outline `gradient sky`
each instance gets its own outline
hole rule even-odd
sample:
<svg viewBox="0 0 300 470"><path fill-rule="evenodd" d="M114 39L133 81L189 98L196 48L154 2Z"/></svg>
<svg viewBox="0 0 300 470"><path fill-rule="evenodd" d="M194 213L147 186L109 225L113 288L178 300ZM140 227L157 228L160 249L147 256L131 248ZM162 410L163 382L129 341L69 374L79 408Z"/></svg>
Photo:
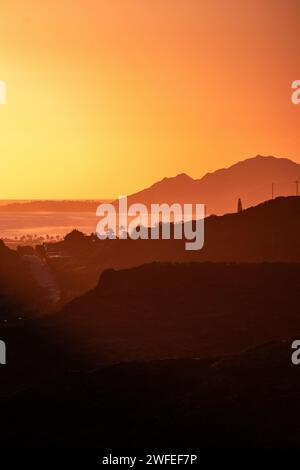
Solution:
<svg viewBox="0 0 300 470"><path fill-rule="evenodd" d="M0 79L7 82L8 104L0 107L0 198L109 198L134 192L164 177L184 172L196 177L256 154L286 156L300 162L300 106L291 105L291 83L300 77L300 0L25 0L10 0L0 4Z"/></svg>

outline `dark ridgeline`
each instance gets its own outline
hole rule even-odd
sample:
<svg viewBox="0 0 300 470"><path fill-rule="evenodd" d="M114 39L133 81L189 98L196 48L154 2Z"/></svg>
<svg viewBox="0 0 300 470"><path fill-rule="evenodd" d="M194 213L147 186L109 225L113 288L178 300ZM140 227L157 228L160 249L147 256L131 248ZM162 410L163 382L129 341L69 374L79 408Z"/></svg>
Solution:
<svg viewBox="0 0 300 470"><path fill-rule="evenodd" d="M300 275L299 226L299 197L280 198L241 212L220 217L212 216L207 220L205 250L193 253L184 251L184 241L99 241L94 237L85 237L77 233L52 248L66 257L58 261L48 260L62 286L74 291L87 278L85 285L93 288L80 297L65 305L59 313L29 322L25 326L5 328L8 354L8 362L0 376L4 378L1 393L3 409L1 416L4 433L1 437L2 447L35 448L138 448L158 450L162 448L252 448L299 447L298 416L298 398L300 386L300 372L291 362L291 341L300 334L300 317L298 311ZM6 256L13 256L17 264L19 255L10 253L2 246ZM91 267L98 264L98 282L96 272ZM71 278L71 269L79 274ZM127 268L119 271L107 268Z"/></svg>
<svg viewBox="0 0 300 470"><path fill-rule="evenodd" d="M237 353L270 341L278 341L289 338L300 331L300 318L295 305L297 305L300 285L300 264L273 263L257 264L212 263L170 264L153 263L139 267L120 271L108 270L102 275L96 288L65 306L58 316L47 318L43 323L47 327L69 332L74 342L73 352L86 350L88 355L104 363L109 363L134 360L151 360L165 358L190 357L202 358Z"/></svg>
<svg viewBox="0 0 300 470"><path fill-rule="evenodd" d="M76 232L66 237L66 241L48 245L48 260L67 301L95 287L102 272L109 268L123 269L157 261L162 262L189 262L193 261L206 262L300 262L300 247L298 234L300 233L300 198L292 197L271 200L238 213L229 214L222 216L210 216L205 221L205 237L204 248L199 251L189 252L184 249L185 240L109 240L101 241L94 235L88 237ZM61 257L51 257L51 252L60 253Z"/></svg>

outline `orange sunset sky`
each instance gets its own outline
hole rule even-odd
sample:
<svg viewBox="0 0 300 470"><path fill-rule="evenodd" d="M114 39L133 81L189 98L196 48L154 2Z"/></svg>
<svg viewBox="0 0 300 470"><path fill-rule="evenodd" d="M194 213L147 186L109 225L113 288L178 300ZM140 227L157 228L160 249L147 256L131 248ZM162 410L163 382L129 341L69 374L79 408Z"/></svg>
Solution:
<svg viewBox="0 0 300 470"><path fill-rule="evenodd" d="M300 107L291 104L291 83L300 77L300 0L12 0L0 2L0 79L7 83L7 104L0 107L0 197L4 199L59 198L109 198L134 192L164 177L184 172L196 177L256 154L286 156L300 162Z"/></svg>

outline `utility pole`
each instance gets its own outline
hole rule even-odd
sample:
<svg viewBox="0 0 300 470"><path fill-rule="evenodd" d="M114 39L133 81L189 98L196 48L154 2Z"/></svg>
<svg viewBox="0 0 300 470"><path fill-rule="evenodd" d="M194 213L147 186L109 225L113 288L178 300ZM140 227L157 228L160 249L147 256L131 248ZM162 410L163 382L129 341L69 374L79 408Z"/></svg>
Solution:
<svg viewBox="0 0 300 470"><path fill-rule="evenodd" d="M298 191L299 181L295 181L296 187L296 196L298 196Z"/></svg>

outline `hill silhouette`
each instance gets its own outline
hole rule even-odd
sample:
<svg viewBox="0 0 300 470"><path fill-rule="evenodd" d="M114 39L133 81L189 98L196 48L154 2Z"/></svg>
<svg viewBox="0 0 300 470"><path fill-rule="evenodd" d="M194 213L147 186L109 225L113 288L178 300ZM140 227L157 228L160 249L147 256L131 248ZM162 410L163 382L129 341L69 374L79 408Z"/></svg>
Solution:
<svg viewBox="0 0 300 470"><path fill-rule="evenodd" d="M211 216L205 219L205 237L204 248L199 251L190 252L185 250L184 240L100 240L95 236L67 236L65 241L49 245L49 261L62 290L68 299L81 294L96 286L101 273L109 268L122 269L153 262L256 262L300 262L300 248L298 240L298 236L300 229L300 197L277 198L237 213L220 216ZM51 258L51 250L63 256Z"/></svg>
<svg viewBox="0 0 300 470"><path fill-rule="evenodd" d="M251 207L271 198L273 183L275 197L295 195L295 181L300 179L300 165L290 159L259 155L236 163L228 168L219 169L213 172L209 173L198 179L193 178L184 173L178 175L174 177L166 177L150 186L128 196L128 204L137 203L143 203L149 206L154 203L175 203L202 203L206 205L206 214L221 214L235 212L237 205L238 198L242 199L243 207ZM100 200L57 200L15 201L11 203L0 204L0 212L95 212L99 204L111 201L98 199Z"/></svg>
<svg viewBox="0 0 300 470"><path fill-rule="evenodd" d="M2 449L11 449L17 441L19 449L97 449L102 451L124 449L135 451L139 450L155 453L175 448L199 451L207 449L274 449L299 449L299 404L300 380L299 371L289 361L289 342L274 342L225 358L215 357L204 360L184 359L124 363L103 369L75 372L35 383L28 389L19 391L5 400L2 415L2 423L6 425L1 437ZM59 432L57 426L58 418L60 423Z"/></svg>
<svg viewBox="0 0 300 470"><path fill-rule="evenodd" d="M67 332L75 345L75 350L87 351L101 361L115 362L135 360L149 360L174 357L203 357L233 353L273 340L285 339L300 331L300 319L297 310L300 264L274 263L257 264L203 263L164 264L155 263L126 270L115 271L110 269L103 274L97 287L83 296L66 305L60 313L45 320L58 331Z"/></svg>
<svg viewBox="0 0 300 470"><path fill-rule="evenodd" d="M281 197L234 214L207 217L204 249L198 252L184 251L184 240L98 240L96 236L85 236L76 230L62 242L46 246L46 259L58 282L75 295L84 290L90 291L66 304L60 312L27 322L21 326L13 321L8 329L0 323L1 338L8 343L9 363L1 371L3 382L0 393L2 407L0 436L2 449L16 447L42 449L112 449L117 448L157 450L169 448L223 449L250 448L299 448L298 401L300 382L298 369L291 362L291 342L300 336L300 317L298 312L300 268L300 254L298 245L300 197ZM39 298L39 293L22 260L21 252L13 252L0 242L0 303L4 298L12 314L20 309L11 302L17 298L17 289L10 292L6 288L23 288L25 294ZM40 246L33 256L45 256Z"/></svg>
<svg viewBox="0 0 300 470"><path fill-rule="evenodd" d="M212 173L208 173L200 179L194 179L183 173L171 178L165 178L149 187L128 197L128 204L137 203L144 203L149 207L151 203L194 203L206 203L206 214L222 214L230 212L235 212L238 198L242 199L243 207L251 207L271 198L272 190L272 184L274 184L274 195L279 196L286 196L295 195L295 181L300 179L300 165L286 158L256 156L237 163L228 168L220 169Z"/></svg>
<svg viewBox="0 0 300 470"><path fill-rule="evenodd" d="M298 369L291 364L291 341L300 331L300 322L297 308L299 285L300 264L237 264L193 263L189 264L155 264L117 272L111 270L104 273L96 289L66 306L60 314L33 323L24 330L22 342L18 333L12 331L8 342L15 356L3 372L5 380L1 390L2 410L1 448L12 448L17 441L20 448L92 448L165 449L172 446L202 449L211 448L299 448L297 412L300 378Z"/></svg>

